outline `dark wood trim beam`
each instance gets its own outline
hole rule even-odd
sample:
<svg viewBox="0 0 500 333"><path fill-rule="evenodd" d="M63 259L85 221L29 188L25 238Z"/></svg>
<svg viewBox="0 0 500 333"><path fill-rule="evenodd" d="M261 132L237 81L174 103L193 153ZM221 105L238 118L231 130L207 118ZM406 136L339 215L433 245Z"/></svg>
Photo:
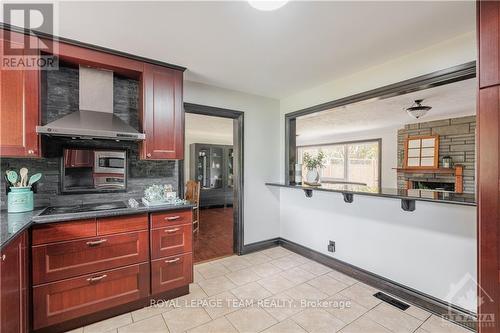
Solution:
<svg viewBox="0 0 500 333"><path fill-rule="evenodd" d="M233 231L233 249L236 254L242 254L244 251L244 166L244 112L240 111L191 103L184 103L184 107L185 113L189 113L201 115L220 117L233 119L233 132L234 162L234 188L233 213L234 215L233 220L234 224ZM183 175L180 174L180 193L183 193L183 189L185 180Z"/></svg>

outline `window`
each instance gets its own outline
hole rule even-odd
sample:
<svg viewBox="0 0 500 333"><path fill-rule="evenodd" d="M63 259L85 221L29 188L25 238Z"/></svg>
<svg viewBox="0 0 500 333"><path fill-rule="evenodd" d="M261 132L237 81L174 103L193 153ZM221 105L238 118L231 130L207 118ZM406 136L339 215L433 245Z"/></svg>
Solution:
<svg viewBox="0 0 500 333"><path fill-rule="evenodd" d="M361 141L308 146L301 146L297 147L297 153L298 161L302 161L305 151L315 156L320 150L324 152L326 156L326 167L320 170L321 181L325 183L334 182L359 183L371 187L376 188L380 187L380 163L381 139L375 140ZM307 171L303 165L303 175Z"/></svg>

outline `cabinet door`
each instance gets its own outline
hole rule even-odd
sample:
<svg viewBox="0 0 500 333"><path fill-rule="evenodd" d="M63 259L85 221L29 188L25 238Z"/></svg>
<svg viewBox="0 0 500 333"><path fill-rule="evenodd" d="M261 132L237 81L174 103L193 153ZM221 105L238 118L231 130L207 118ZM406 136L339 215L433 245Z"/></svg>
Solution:
<svg viewBox="0 0 500 333"><path fill-rule="evenodd" d="M147 231L126 233L100 237L41 245L32 247L33 279L33 284L36 285L89 273L96 272L107 269L144 262L149 260L149 232Z"/></svg>
<svg viewBox="0 0 500 333"><path fill-rule="evenodd" d="M21 157L39 157L39 138L36 132L36 127L39 122L39 70L25 67L25 70L18 66L14 69L3 66L3 56L5 46L10 44L18 48L21 56L27 55L28 51L23 49L25 44L24 35L11 32L10 35L3 30L0 30L0 56L2 61L0 67L0 156ZM33 37L25 39L31 43L37 43L37 40Z"/></svg>
<svg viewBox="0 0 500 333"><path fill-rule="evenodd" d="M27 279L26 238L25 233L23 233L5 247L1 253L0 272L0 332L10 332L15 333L27 331Z"/></svg>
<svg viewBox="0 0 500 333"><path fill-rule="evenodd" d="M192 263L192 253L181 255L155 260L151 262L151 281L152 293L154 294L167 291L187 285L192 282L192 272L193 268Z"/></svg>
<svg viewBox="0 0 500 333"><path fill-rule="evenodd" d="M33 325L35 330L62 322L138 300L147 296L149 292L149 263L140 264L78 277L33 287L33 306L35 310L33 314Z"/></svg>
<svg viewBox="0 0 500 333"><path fill-rule="evenodd" d="M478 26L479 32L478 36L479 52L479 84L480 88L500 84L500 2L496 1L479 1L477 2L479 18L478 19Z"/></svg>
<svg viewBox="0 0 500 333"><path fill-rule="evenodd" d="M141 158L151 160L176 159L183 159L184 151L184 116L182 91L183 79L183 72L149 64L145 64L142 80L143 88L143 101L142 124L146 138L141 144Z"/></svg>
<svg viewBox="0 0 500 333"><path fill-rule="evenodd" d="M64 163L66 168L89 167L93 166L94 155L92 150L84 149L69 149L64 151Z"/></svg>
<svg viewBox="0 0 500 333"><path fill-rule="evenodd" d="M161 229L153 229L151 232L151 257L154 259L165 257L192 251L192 223L188 224Z"/></svg>

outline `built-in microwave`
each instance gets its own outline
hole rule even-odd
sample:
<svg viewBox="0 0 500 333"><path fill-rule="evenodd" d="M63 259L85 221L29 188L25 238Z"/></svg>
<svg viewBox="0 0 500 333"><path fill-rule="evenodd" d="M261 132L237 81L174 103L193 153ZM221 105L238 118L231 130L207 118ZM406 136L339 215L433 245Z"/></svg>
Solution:
<svg viewBox="0 0 500 333"><path fill-rule="evenodd" d="M125 191L127 186L127 154L125 150L105 150L81 148L66 148L63 153L61 179L62 193L91 193L108 192Z"/></svg>
<svg viewBox="0 0 500 333"><path fill-rule="evenodd" d="M124 174L126 165L126 151L100 151L96 150L94 153L94 173L103 173Z"/></svg>

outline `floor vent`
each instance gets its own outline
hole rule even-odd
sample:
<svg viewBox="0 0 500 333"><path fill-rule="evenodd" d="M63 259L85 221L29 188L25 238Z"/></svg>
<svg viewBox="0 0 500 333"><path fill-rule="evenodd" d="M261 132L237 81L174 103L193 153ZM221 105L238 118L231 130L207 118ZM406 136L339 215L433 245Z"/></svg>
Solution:
<svg viewBox="0 0 500 333"><path fill-rule="evenodd" d="M400 309L404 311L410 307L409 305L402 302L388 295L381 292L377 292L377 293L373 295L375 297L387 303Z"/></svg>

